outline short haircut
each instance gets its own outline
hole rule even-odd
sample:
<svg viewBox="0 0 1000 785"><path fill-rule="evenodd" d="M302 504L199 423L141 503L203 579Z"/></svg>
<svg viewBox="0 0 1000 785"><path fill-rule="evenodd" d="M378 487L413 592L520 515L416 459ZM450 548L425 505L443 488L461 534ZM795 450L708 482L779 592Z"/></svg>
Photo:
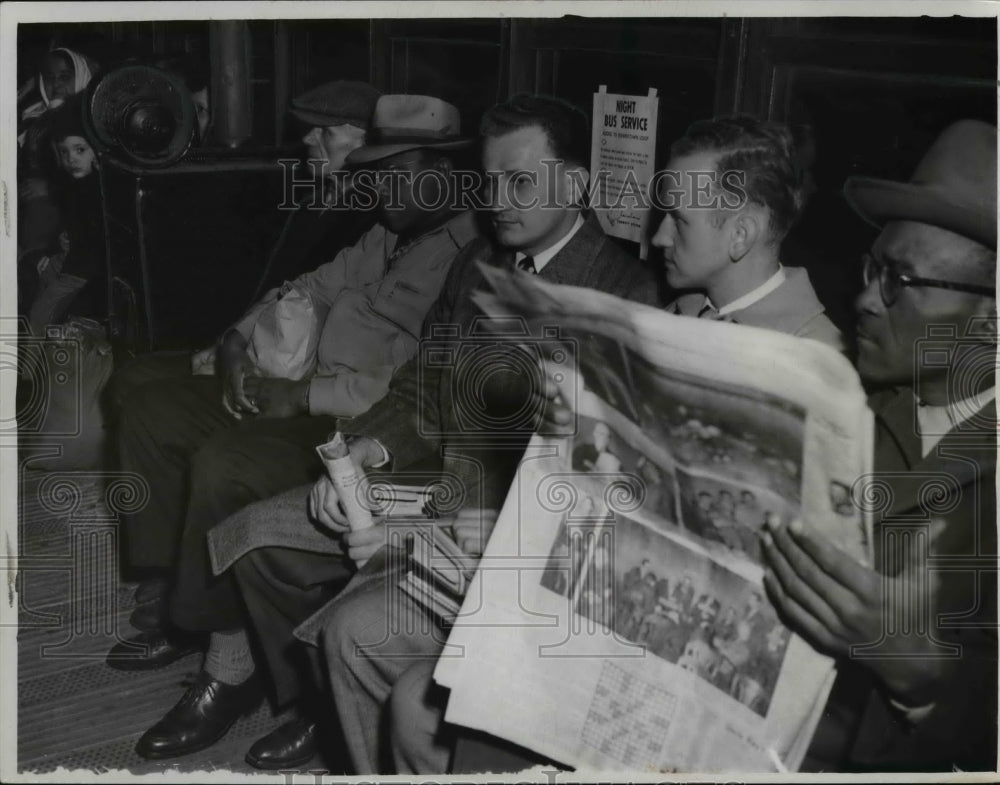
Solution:
<svg viewBox="0 0 1000 785"><path fill-rule="evenodd" d="M777 243L783 238L799 216L803 205L803 173L791 131L784 124L766 123L747 115L734 115L695 122L671 147L671 156L678 157L699 152L719 153L715 168L718 175L733 171L745 173L743 188L749 201L767 208L770 214L769 228L771 239Z"/></svg>
<svg viewBox="0 0 1000 785"><path fill-rule="evenodd" d="M554 156L570 164L588 166L590 154L590 125L586 115L574 105L557 98L523 93L514 96L507 101L496 105L485 113L480 124L480 135L482 139L497 137L527 127L540 127L545 133Z"/></svg>

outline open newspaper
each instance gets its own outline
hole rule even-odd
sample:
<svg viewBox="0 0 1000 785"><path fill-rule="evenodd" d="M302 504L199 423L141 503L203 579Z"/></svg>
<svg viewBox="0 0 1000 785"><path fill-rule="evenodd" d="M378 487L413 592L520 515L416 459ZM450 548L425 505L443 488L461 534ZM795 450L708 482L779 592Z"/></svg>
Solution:
<svg viewBox="0 0 1000 785"><path fill-rule="evenodd" d="M834 665L781 624L764 591L759 535L765 520L803 520L862 562L870 563L871 521L853 486L870 471L872 420L859 379L849 361L823 344L755 328L678 316L591 290L547 284L534 277L486 269L493 291L478 298L488 315L524 318L533 335L547 335L542 356L564 399L577 412L575 436L556 439L533 437L450 635L434 679L451 689L446 720L494 734L576 768L622 771L761 772L798 769L815 729L834 678Z"/></svg>

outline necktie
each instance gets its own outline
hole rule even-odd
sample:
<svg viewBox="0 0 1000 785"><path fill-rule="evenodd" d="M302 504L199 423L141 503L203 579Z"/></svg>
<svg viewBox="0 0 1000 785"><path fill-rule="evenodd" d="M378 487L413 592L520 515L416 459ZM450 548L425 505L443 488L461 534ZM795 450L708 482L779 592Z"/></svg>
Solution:
<svg viewBox="0 0 1000 785"><path fill-rule="evenodd" d="M537 270L535 267L533 256L525 256L516 262L516 266L520 269L533 275L537 275Z"/></svg>

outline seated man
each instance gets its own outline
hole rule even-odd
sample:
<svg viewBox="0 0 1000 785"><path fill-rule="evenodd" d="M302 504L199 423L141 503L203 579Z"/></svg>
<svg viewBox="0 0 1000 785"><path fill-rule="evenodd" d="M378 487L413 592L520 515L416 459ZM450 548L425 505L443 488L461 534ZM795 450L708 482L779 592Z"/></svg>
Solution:
<svg viewBox="0 0 1000 785"><path fill-rule="evenodd" d="M555 98L519 95L485 113L481 126L483 168L492 176L491 211L497 243L477 242L458 259L424 329L452 324L464 336L481 313L470 295L484 282L477 261L507 270L518 267L553 282L589 287L653 303L657 286L640 264L605 236L594 217L582 217L577 186L585 183L590 134L583 114ZM457 476L471 506L496 506L505 493L534 424L522 424L503 446L476 451L458 436L471 422L490 422L479 407L477 390L456 394L466 383L453 368L423 366L416 357L396 376L387 397L367 413L341 426L348 435L352 457L363 469L388 461L393 471L403 472L436 459L436 474ZM424 624L425 633L397 634L377 657L354 657L353 643L380 639L390 621L385 617L387 588L395 592L395 579L377 570L387 560L374 557L350 588L352 595L334 606L325 641L335 702L354 772L365 773L384 769L385 750L378 747L383 706L396 676L418 657L438 657L443 634ZM286 696L297 681L289 653L293 629L327 601L331 579L345 575L346 555L316 554L293 548L269 547L252 551L235 563L235 571L258 635L266 644L272 676ZM313 490L313 509L318 519L342 536L348 559L363 563L385 544L384 527L348 534L331 484L322 479ZM294 759L291 751L312 750L315 730L308 720L283 736L299 742L254 749L255 761L279 768ZM262 518L286 515L291 507L306 528L305 488L253 507ZM496 406L519 412L524 401L524 385L538 381L518 375L499 383L514 392L483 390ZM482 536L478 513L457 522L459 546L477 553ZM401 613L423 614L400 593Z"/></svg>
<svg viewBox="0 0 1000 785"><path fill-rule="evenodd" d="M844 192L859 214L883 227L865 264L866 287L857 300L860 375L875 391L870 402L876 414L875 467L893 487L891 507L878 511L875 568L862 567L820 537L770 519L763 549L769 568L764 581L771 599L786 624L821 650L838 657L840 674L803 768L813 770L993 770L996 762L997 717L995 415L996 128L966 120L947 129L924 158L909 184L852 177ZM434 711L444 692L430 681L431 666L417 665L400 680L392 697L393 746L400 770L433 771L447 764ZM451 770L457 772L518 770L539 761L532 753L470 732L459 743ZM935 344L948 363L915 368L920 341L932 327L944 328ZM960 571L931 572L932 581L918 578L928 555L964 564ZM891 597L900 602L888 612L905 614L922 608L923 618L895 618L891 627L913 632L889 636L885 605ZM900 527L917 535L926 528L927 546L904 554ZM554 428L569 421L569 413L552 404L546 412ZM938 483L948 478L946 497L926 493L926 482ZM852 657L854 646L868 647L865 658ZM914 600L913 591L929 592Z"/></svg>
<svg viewBox="0 0 1000 785"><path fill-rule="evenodd" d="M802 202L802 185L795 162L795 152L790 131L782 125L762 123L750 117L738 116L697 122L673 143L661 200L668 210L651 243L662 250L667 283L677 290L695 290L678 298L666 308L675 313L751 325L822 341L840 349L843 345L840 334L826 315L803 268L783 268L778 257L782 241L798 217ZM744 172L743 197L729 206L726 199L740 194L726 191L726 172ZM700 204L699 177L708 171L715 175L709 195L715 203L708 208Z"/></svg>
<svg viewBox="0 0 1000 785"><path fill-rule="evenodd" d="M691 290L666 307L677 314L730 321L816 339L842 350L841 334L826 316L804 269L782 267L778 254L784 236L798 216L802 186L795 164L795 152L790 133L786 127L739 116L695 122L672 146L661 202L669 208L651 243L662 250L667 282L676 289ZM393 698L393 709L401 715L392 721L402 734L392 740L396 766L400 773L439 773L445 770L455 741L442 721L447 692L431 682L432 663L415 664ZM671 592L682 624L679 634L670 637L669 657L677 659L687 638L694 593L689 576L685 576ZM723 189L725 172L744 172L743 199L729 204ZM716 202L709 206L699 204L698 179L708 171L717 175L710 193ZM549 416L571 418L568 410L548 406Z"/></svg>
<svg viewBox="0 0 1000 785"><path fill-rule="evenodd" d="M320 85L291 101L290 113L308 129L302 140L307 147L307 158L317 181L285 183L288 190L280 206L287 208L278 239L270 250L256 295L318 267L333 258L341 249L352 246L376 222L374 212L368 210L322 209L322 205L333 202L344 204L344 191L350 187L350 178L344 178L345 157L363 143L380 93L372 86L362 82L337 81ZM149 381L214 372L216 347L212 346L193 355L186 351L162 351L138 356L116 371L109 383L106 395L113 408L118 410L132 391ZM143 586L142 597L154 597L163 590L162 582L157 586ZM200 128L203 116L198 114Z"/></svg>
<svg viewBox="0 0 1000 785"><path fill-rule="evenodd" d="M373 121L381 140L364 160L385 174L379 184L380 223L329 263L295 281L310 294L322 318L315 374L296 381L258 376L247 352L248 337L258 312L276 297L274 293L226 333L219 351L220 376L198 376L145 385L128 398L123 411L120 436L123 467L147 479L150 503L124 520L132 565L174 571L170 608L173 623L182 631L223 631L242 627L242 604L229 578L211 581L205 537L209 528L247 504L315 478L323 469L313 447L336 428L338 418L362 413L385 394L391 375L415 353L423 318L438 294L457 252L477 236L473 213L454 211L451 199L437 191L452 169L448 153L471 142L458 136L458 109L437 99L421 96L382 96ZM250 660L229 661L219 651L223 638L214 635L204 671L180 705L139 741L138 752L147 757L171 757L211 745L245 707L261 697ZM160 628L114 648L108 658L113 668L136 669L159 667L194 649L192 640ZM137 643L145 647L145 656L136 657ZM415 178L432 170L441 177ZM206 700L216 713L203 714Z"/></svg>
<svg viewBox="0 0 1000 785"><path fill-rule="evenodd" d="M819 649L839 658L839 676L806 762L808 769L915 771L995 770L997 752L996 457L995 371L996 367L996 127L977 121L961 121L945 130L920 162L909 184L855 177L845 183L845 197L861 216L882 228L864 262L865 288L857 300L858 371L872 392L870 404L875 413L875 469L892 488L890 506L876 511L875 566L864 568L815 535L794 526L770 525L763 549L771 567L764 581L785 623ZM933 341L933 359L921 351L921 340ZM947 569L948 560L962 568Z"/></svg>

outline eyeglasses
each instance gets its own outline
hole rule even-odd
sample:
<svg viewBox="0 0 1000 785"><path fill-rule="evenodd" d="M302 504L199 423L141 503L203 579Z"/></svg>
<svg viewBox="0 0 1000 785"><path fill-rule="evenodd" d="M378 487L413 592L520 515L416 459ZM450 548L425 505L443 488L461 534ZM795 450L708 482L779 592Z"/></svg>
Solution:
<svg viewBox="0 0 1000 785"><path fill-rule="evenodd" d="M886 307L893 306L903 288L919 286L966 292L996 298L996 289L978 285L912 276L898 272L890 264L879 261L869 254L865 254L862 258L863 281L866 288L873 279L878 281L881 299Z"/></svg>

